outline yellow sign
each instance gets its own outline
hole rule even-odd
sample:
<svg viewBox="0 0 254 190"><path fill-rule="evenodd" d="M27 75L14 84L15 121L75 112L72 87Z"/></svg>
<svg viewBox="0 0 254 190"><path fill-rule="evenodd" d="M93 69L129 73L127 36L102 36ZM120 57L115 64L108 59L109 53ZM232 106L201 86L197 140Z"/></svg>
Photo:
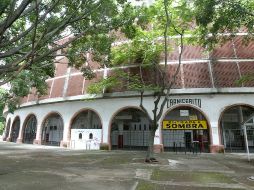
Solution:
<svg viewBox="0 0 254 190"><path fill-rule="evenodd" d="M207 129L207 124L205 120L188 120L178 121L166 120L168 121L163 121L163 129L176 130L198 130Z"/></svg>

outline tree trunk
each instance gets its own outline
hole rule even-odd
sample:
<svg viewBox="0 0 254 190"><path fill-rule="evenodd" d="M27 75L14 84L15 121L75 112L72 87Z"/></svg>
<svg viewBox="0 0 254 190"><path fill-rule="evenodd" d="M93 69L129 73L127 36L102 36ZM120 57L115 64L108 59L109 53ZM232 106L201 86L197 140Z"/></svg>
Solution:
<svg viewBox="0 0 254 190"><path fill-rule="evenodd" d="M150 130L148 144L148 148L146 157L145 162L151 162L155 161L154 154L154 140L156 128L156 126L152 126L152 129Z"/></svg>

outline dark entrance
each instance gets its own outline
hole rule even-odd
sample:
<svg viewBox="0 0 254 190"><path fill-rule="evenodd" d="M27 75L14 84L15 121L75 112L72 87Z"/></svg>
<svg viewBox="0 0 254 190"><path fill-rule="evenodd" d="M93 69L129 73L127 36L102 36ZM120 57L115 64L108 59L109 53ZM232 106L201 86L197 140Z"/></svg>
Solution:
<svg viewBox="0 0 254 190"><path fill-rule="evenodd" d="M133 108L129 108L124 110L120 112L114 117L111 128L111 132L110 136L111 140L111 148L114 149L137 150L143 150L147 149L148 145L148 141L150 130L151 125L150 127L149 121L143 112L137 109Z"/></svg>
<svg viewBox="0 0 254 190"><path fill-rule="evenodd" d="M17 142L18 136L19 136L20 124L20 119L18 118L17 117L14 121L13 125L12 126L11 138L11 142Z"/></svg>
<svg viewBox="0 0 254 190"><path fill-rule="evenodd" d="M242 128L242 123L249 117L254 113L254 109L250 107L246 106L235 106L226 110L223 114L221 118L220 124L221 128L221 136L222 142L227 153L228 152L245 152L244 132ZM247 128L247 134L249 142L249 148L250 152L254 152L254 129L250 128Z"/></svg>
<svg viewBox="0 0 254 190"><path fill-rule="evenodd" d="M184 135L184 137L186 149L190 151L191 149L192 143L192 139L191 132L185 132Z"/></svg>
<svg viewBox="0 0 254 190"><path fill-rule="evenodd" d="M42 144L46 145L59 146L60 146L60 143L63 138L63 121L60 115L56 113L53 113L55 114L51 114L48 118L46 118L43 124L42 131L42 137L41 135Z"/></svg>
<svg viewBox="0 0 254 190"><path fill-rule="evenodd" d="M25 126L23 133L23 142L29 144L33 144L33 140L34 141L36 137L37 127L37 121L35 116L34 115L30 115L28 119Z"/></svg>
<svg viewBox="0 0 254 190"><path fill-rule="evenodd" d="M164 149L165 151L184 152L209 152L210 139L209 136L209 127L205 117L204 117L202 113L195 109L190 107L180 107L171 111L165 116L164 121L170 121L170 123L173 123L175 128L162 129L162 134ZM195 128L201 121L205 128ZM195 124L193 128L189 128L190 124L192 127L192 123ZM187 125L189 127L182 127Z"/></svg>

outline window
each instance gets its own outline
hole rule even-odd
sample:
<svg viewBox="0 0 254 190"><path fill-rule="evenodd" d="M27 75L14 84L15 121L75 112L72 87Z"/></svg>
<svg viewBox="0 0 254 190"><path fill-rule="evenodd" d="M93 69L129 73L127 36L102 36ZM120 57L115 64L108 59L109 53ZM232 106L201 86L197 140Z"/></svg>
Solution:
<svg viewBox="0 0 254 190"><path fill-rule="evenodd" d="M79 133L79 139L82 139L82 133Z"/></svg>
<svg viewBox="0 0 254 190"><path fill-rule="evenodd" d="M248 140L249 140L253 139L254 135L254 131L252 130L247 130L247 136Z"/></svg>
<svg viewBox="0 0 254 190"><path fill-rule="evenodd" d="M93 139L93 134L91 132L89 135L89 139Z"/></svg>
<svg viewBox="0 0 254 190"><path fill-rule="evenodd" d="M129 130L129 125L124 124L123 129L124 130Z"/></svg>

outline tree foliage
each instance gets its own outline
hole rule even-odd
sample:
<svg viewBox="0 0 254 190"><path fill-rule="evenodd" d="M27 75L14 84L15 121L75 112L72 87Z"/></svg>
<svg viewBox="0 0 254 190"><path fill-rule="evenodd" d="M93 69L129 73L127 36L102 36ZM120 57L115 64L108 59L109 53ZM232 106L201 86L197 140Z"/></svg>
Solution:
<svg viewBox="0 0 254 190"><path fill-rule="evenodd" d="M1 88L0 89L0 136L3 132L4 128L5 118L3 116L3 111L5 107L5 97L7 94L6 90L5 90Z"/></svg>
<svg viewBox="0 0 254 190"><path fill-rule="evenodd" d="M136 9L136 18L134 23L131 27L127 37L131 38L132 40L117 46L113 46L110 50L109 61L114 66L136 64L139 68L139 73L121 73L117 72L102 81L109 81L112 77L121 81L125 78L128 82L126 84L129 89L135 90L140 92L140 108L146 115L148 117L151 124L151 129L149 137L149 144L146 159L149 162L154 160L153 155L153 149L155 132L158 128L161 117L167 101L170 95L170 91L176 79L180 67L183 48L183 37L184 33L191 32L191 28L193 19L193 11L187 7L189 7L188 1L182 0L177 2L165 0L163 1L158 1L150 7L142 7L137 11ZM168 52L175 46L180 47L179 56L179 64L177 70L169 75L168 74ZM151 110L149 110L143 105L144 93L145 90L151 90L154 96L152 116L149 114ZM101 84L101 92L105 90L106 85L101 81L93 85L98 89ZM153 72L151 72L148 80L145 79L144 70L148 68ZM164 64L160 65L160 57L163 52ZM175 36L178 35L177 39L173 40L168 37ZM170 41L173 44L169 44Z"/></svg>
<svg viewBox="0 0 254 190"><path fill-rule="evenodd" d="M145 6L128 10L128 14L135 16L135 21L128 27L129 31L125 28L125 39L132 39L118 44L109 46L108 67L116 67L130 65L135 65L140 67L140 72L135 74L116 71L114 75L108 77L110 78L118 78L122 80L129 80L125 87L126 89L143 91L146 90L154 90L157 92L160 88L166 89L162 86L162 75L164 72L164 67L162 63L162 60L165 49L163 37L164 35L166 22L164 6L164 2L160 0L148 7ZM167 38L167 42L170 42L170 46L167 48L166 53L170 53L176 47L181 46L180 34L183 30L185 34L194 32L192 25L194 17L194 10L190 8L188 1L182 0L176 3L173 1L167 1L170 14L170 26L167 32L167 37L174 36L178 36L178 38L174 39ZM144 73L142 72L147 69L153 70L156 74L161 76L153 76L158 79L155 80L145 81L143 77ZM104 86L106 81L111 81L108 79L102 79L103 82L99 81L99 83L91 84L96 86L97 92L105 90L106 86ZM94 89L92 87L88 89ZM88 91L91 93L94 91Z"/></svg>
<svg viewBox="0 0 254 190"><path fill-rule="evenodd" d="M200 43L208 47L213 48L217 44L224 41L227 38L234 37L234 34L238 32L247 32L249 36L246 36L246 40L253 39L253 35L254 29L253 30L254 20L254 0L202 0L204 1L195 0L194 4L196 23L198 27L198 31L199 39ZM218 34L226 33L231 34L228 36L224 36Z"/></svg>
<svg viewBox="0 0 254 190"><path fill-rule="evenodd" d="M8 99L12 99L12 104L18 101L18 97L26 96L32 89L36 89L36 94L43 95L47 90L45 80L54 76L54 64L56 56L68 56L70 66L81 69L87 78L92 78L93 74L88 66L84 66L86 59L86 52L93 52L94 56L94 60L103 61L102 58L106 56L109 44L113 41L109 33L122 27L127 27L132 21L127 10L131 8L130 4L123 0L109 0L105 1L101 0L97 1L89 0L75 0L71 1L65 0L23 0L19 1L13 0L4 0L0 2L0 85L10 82L11 88Z"/></svg>

